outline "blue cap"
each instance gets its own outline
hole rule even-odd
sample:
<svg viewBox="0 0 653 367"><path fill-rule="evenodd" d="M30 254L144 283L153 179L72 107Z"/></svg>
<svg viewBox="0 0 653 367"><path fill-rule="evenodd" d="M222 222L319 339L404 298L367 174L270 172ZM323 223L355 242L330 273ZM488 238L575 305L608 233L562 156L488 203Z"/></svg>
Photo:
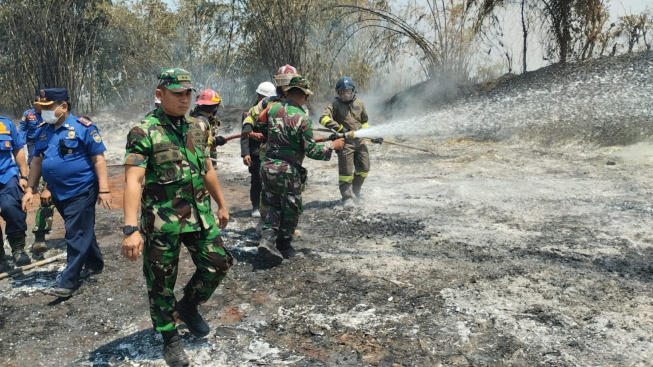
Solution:
<svg viewBox="0 0 653 367"><path fill-rule="evenodd" d="M45 89L39 91L39 97L35 104L44 105L50 105L55 102L63 101L67 102L69 101L69 97L67 89L63 88L51 88Z"/></svg>

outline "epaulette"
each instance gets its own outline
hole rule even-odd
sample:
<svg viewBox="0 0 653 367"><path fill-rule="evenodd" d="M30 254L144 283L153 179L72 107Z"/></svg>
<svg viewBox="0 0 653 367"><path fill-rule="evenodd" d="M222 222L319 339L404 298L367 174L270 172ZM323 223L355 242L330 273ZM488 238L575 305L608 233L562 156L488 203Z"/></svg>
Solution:
<svg viewBox="0 0 653 367"><path fill-rule="evenodd" d="M43 122L41 123L36 127L39 128L46 124L46 122Z"/></svg>
<svg viewBox="0 0 653 367"><path fill-rule="evenodd" d="M89 119L85 117L79 117L76 121L87 127L93 124L93 122Z"/></svg>

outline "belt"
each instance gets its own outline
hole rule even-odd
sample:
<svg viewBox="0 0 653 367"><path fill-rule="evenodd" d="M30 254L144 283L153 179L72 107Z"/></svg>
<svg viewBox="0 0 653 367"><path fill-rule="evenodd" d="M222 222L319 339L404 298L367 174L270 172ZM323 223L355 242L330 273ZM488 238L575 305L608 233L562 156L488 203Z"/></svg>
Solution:
<svg viewBox="0 0 653 367"><path fill-rule="evenodd" d="M276 154L276 152L267 152L266 154L266 158L279 159L284 161L298 170L301 180L302 183L305 183L307 179L307 169L303 167L303 166L296 162L293 162Z"/></svg>
<svg viewBox="0 0 653 367"><path fill-rule="evenodd" d="M33 143L37 140L34 138L28 138L25 140L29 143Z"/></svg>

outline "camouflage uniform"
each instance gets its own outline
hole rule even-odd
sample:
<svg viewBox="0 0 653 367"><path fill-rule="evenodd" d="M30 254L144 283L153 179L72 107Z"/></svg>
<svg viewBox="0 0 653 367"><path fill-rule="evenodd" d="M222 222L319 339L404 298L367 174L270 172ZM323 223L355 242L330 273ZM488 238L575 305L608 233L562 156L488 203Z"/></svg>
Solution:
<svg viewBox="0 0 653 367"><path fill-rule="evenodd" d="M175 329L178 315L175 310L176 300L173 292L176 280L178 261L181 242L187 247L197 268L193 276L184 289L185 298L196 304L204 303L212 294L224 277L232 264L232 257L223 245L209 202L209 193L203 182L203 177L207 171L209 150L207 144L208 133L204 125L194 118L182 116L177 122L172 122L160 107L152 115L148 115L140 124L131 129L128 135L124 164L146 168L144 188L141 203L141 228L145 238L143 250L143 270L147 283L152 321L156 331L170 331Z"/></svg>
<svg viewBox="0 0 653 367"><path fill-rule="evenodd" d="M53 218L54 214L55 206L51 203L50 205L40 204L36 212L35 223L31 231L36 234L40 233L44 234L48 234L52 227Z"/></svg>
<svg viewBox="0 0 653 367"><path fill-rule="evenodd" d="M261 174L264 194L270 203L270 209L265 219L264 231L271 228L277 230L278 238L290 238L296 228L302 209L301 189L302 185L302 169L306 173L301 164L305 156L318 160L330 160L333 150L331 141L321 145L316 143L313 137L312 122L302 107L291 101L273 104L267 111L267 123L260 125L262 133L268 137L266 157L262 159ZM303 77L298 76L293 78L287 90L302 85L308 90L308 86Z"/></svg>
<svg viewBox="0 0 653 367"><path fill-rule="evenodd" d="M339 165L339 186L343 201L349 199L360 196L361 187L370 169L369 153L365 140L358 138L346 139L344 148L337 152ZM348 102L344 102L337 98L326 107L320 119L320 123L327 128L340 132L344 128L350 131L354 131L368 127L368 117L363 102L356 99Z"/></svg>

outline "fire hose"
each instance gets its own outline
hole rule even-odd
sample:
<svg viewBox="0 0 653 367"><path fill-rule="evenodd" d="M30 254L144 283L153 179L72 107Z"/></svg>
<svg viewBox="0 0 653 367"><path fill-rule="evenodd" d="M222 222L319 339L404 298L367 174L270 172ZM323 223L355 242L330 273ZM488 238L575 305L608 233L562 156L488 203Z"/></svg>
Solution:
<svg viewBox="0 0 653 367"><path fill-rule="evenodd" d="M243 135L240 133L236 134L235 134L224 137L225 141L229 141L238 138L239 138ZM123 166L123 164L110 164L106 166L108 167L112 167Z"/></svg>
<svg viewBox="0 0 653 367"><path fill-rule="evenodd" d="M392 141L387 140L383 138L377 138L365 137L362 139L371 139L374 143L383 144L387 144L394 145L407 148L421 151L429 153L433 153L426 149L416 147L405 144L399 143ZM318 142L332 141L341 138L347 139L350 138L355 138L355 131L350 131L345 133L333 133L327 137L321 137L315 138L315 141ZM332 132L329 130L319 129L315 131Z"/></svg>

